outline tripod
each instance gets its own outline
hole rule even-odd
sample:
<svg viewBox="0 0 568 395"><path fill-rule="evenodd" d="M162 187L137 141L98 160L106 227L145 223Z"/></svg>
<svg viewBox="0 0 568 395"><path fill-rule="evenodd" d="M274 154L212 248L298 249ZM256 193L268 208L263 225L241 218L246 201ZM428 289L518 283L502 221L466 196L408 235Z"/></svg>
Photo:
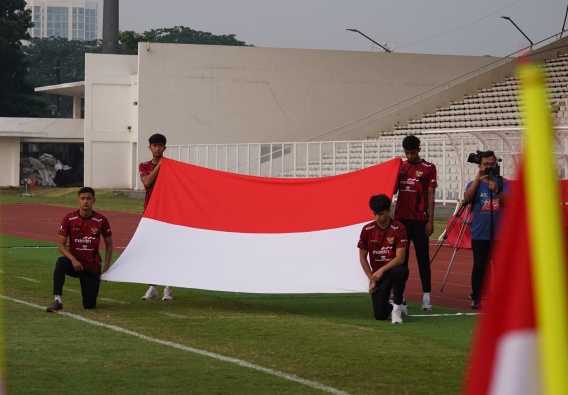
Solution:
<svg viewBox="0 0 568 395"><path fill-rule="evenodd" d="M28 180L26 179L24 179L24 186L20 196L23 197L30 197L32 196L31 189L29 186Z"/></svg>
<svg viewBox="0 0 568 395"><path fill-rule="evenodd" d="M462 241L468 225L471 223L472 210L471 206L464 214L464 211L469 204L469 201L459 201L459 206L456 210L453 216L453 220L443 234L441 240L438 241L437 245L437 249L432 258L430 264L433 262L438 252L459 219L461 218L462 224L457 237L453 253L448 266L440 291L442 293L456 254Z"/></svg>

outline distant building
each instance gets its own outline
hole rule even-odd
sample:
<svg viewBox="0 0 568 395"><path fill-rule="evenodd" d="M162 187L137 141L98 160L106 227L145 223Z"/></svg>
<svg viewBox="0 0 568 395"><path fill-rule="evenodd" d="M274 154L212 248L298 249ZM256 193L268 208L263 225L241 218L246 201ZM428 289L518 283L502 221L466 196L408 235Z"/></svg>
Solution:
<svg viewBox="0 0 568 395"><path fill-rule="evenodd" d="M27 7L32 10L32 20L35 26L29 30L31 37L41 38L54 37L62 37L71 40L94 40L98 38L98 3L95 1L81 0L27 0Z"/></svg>

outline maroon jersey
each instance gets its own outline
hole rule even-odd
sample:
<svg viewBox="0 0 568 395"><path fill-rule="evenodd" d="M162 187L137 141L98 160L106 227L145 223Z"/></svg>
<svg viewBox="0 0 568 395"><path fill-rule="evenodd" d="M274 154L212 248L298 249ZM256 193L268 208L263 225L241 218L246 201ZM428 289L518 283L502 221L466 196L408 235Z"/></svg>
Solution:
<svg viewBox="0 0 568 395"><path fill-rule="evenodd" d="M396 219L414 220L427 221L429 216L428 209L428 187L437 187L437 181L436 166L429 162L423 160L418 163L411 163L404 161L399 170L398 177L398 194L394 217Z"/></svg>
<svg viewBox="0 0 568 395"><path fill-rule="evenodd" d="M72 255L88 270L99 272L101 271L101 257L99 251L100 240L101 236L104 238L112 236L112 234L109 223L106 217L94 211L90 218L82 218L77 211L67 214L63 219L59 231L60 236L68 237L68 248Z"/></svg>
<svg viewBox="0 0 568 395"><path fill-rule="evenodd" d="M139 173L141 178L150 174L154 169L157 165L153 163L151 162L153 161L148 161L146 162L141 162L139 165ZM144 204L144 209L146 208L149 202L153 189L153 184L150 188L146 189L146 192Z"/></svg>
<svg viewBox="0 0 568 395"><path fill-rule="evenodd" d="M363 227L358 244L358 248L369 252L369 259L372 271L374 272L387 264L396 257L396 248L408 248L408 243L405 226L397 220L391 220L390 224L385 230L380 229L376 221L367 224Z"/></svg>

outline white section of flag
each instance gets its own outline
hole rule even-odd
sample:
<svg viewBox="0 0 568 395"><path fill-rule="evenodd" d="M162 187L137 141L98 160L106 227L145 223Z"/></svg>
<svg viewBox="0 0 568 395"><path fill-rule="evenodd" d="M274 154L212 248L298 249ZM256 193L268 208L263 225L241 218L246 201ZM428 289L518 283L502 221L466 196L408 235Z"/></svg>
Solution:
<svg viewBox="0 0 568 395"><path fill-rule="evenodd" d="M532 395L541 393L542 385L540 378L540 368L536 330L517 330L508 332L501 337L497 346L494 369L494 375L489 392L489 394L496 395L508 394L523 395Z"/></svg>
<svg viewBox="0 0 568 395"><path fill-rule="evenodd" d="M234 292L261 293L334 293L367 292L368 281L359 263L357 241L364 223L333 229L310 232L267 234L223 232L199 229L169 224L143 217L126 250L103 276L104 280L175 286L179 287Z"/></svg>

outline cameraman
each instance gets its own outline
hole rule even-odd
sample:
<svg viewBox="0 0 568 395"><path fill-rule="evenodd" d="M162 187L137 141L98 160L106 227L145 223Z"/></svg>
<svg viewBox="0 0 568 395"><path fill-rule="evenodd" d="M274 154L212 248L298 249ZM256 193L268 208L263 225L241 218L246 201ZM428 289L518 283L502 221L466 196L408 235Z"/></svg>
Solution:
<svg viewBox="0 0 568 395"><path fill-rule="evenodd" d="M472 289L472 299L471 308L476 309L481 308L481 298L486 268L495 236L495 230L498 229L502 211L510 195L510 187L508 181L499 176L499 168L496 157L493 151L478 152L477 155L470 155L469 161L478 164L479 170L475 179L467 184L464 199L472 205L473 216L470 227L473 256L473 266L471 279Z"/></svg>

